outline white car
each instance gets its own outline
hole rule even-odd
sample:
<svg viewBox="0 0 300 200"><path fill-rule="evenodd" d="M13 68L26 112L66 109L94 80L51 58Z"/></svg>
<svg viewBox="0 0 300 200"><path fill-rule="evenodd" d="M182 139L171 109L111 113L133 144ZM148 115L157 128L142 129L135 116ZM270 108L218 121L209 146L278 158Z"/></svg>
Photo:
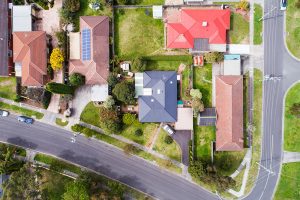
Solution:
<svg viewBox="0 0 300 200"><path fill-rule="evenodd" d="M162 127L167 133L171 135L175 134L175 131L167 124L165 125L162 126Z"/></svg>
<svg viewBox="0 0 300 200"><path fill-rule="evenodd" d="M280 10L284 11L285 9L286 11L287 5L287 0L280 0Z"/></svg>
<svg viewBox="0 0 300 200"><path fill-rule="evenodd" d="M7 117L9 114L9 112L4 110L0 110L0 116L5 117Z"/></svg>

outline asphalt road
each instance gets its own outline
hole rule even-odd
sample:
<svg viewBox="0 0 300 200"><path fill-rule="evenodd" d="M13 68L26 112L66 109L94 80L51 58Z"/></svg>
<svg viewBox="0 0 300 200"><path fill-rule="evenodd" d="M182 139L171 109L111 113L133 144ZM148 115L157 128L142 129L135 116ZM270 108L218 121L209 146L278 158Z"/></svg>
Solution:
<svg viewBox="0 0 300 200"><path fill-rule="evenodd" d="M53 155L96 171L107 176L118 180L155 197L159 199L170 200L178 199L179 200L193 200L198 199L200 200L217 199L217 196L186 180L178 176L161 169L141 159L134 156L126 156L124 152L103 143L85 138L84 136L77 136L75 144L71 142L72 133L68 131L36 121L31 125L16 121L16 116L11 115L10 117L0 117L0 141L18 145L27 148Z"/></svg>
<svg viewBox="0 0 300 200"><path fill-rule="evenodd" d="M281 160L283 152L282 145L283 140L282 138L283 103L285 94L291 85L300 79L300 62L291 56L285 46L284 37L285 37L284 24L284 11L280 11L280 0L266 0L264 6L264 13L270 13L265 17L264 24L264 74L267 75L282 76L282 79L278 81L264 81L263 96L263 131L262 150L259 174L255 186L251 192L245 199L265 200L272 199L275 192L277 181L279 180L280 172Z"/></svg>

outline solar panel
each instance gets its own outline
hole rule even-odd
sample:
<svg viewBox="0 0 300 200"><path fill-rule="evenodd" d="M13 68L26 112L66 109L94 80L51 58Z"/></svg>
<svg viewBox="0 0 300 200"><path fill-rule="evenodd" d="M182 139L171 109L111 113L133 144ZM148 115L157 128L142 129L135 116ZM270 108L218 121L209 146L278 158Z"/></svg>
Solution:
<svg viewBox="0 0 300 200"><path fill-rule="evenodd" d="M91 33L90 29L83 29L82 32L82 60L85 61L90 60L91 58Z"/></svg>

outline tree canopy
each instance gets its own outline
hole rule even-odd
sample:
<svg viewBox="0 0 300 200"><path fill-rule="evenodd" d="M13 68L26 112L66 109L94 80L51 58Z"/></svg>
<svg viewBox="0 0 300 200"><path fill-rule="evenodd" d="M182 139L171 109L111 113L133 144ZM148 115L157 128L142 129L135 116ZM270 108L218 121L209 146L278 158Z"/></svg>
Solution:
<svg viewBox="0 0 300 200"><path fill-rule="evenodd" d="M112 109L108 109L104 107L100 107L99 109L100 117L100 125L103 130L110 133L116 133L120 131L121 127L121 123L118 115L116 111Z"/></svg>
<svg viewBox="0 0 300 200"><path fill-rule="evenodd" d="M115 104L115 102L114 98L110 95L109 95L103 104L104 107L108 109L112 109Z"/></svg>
<svg viewBox="0 0 300 200"><path fill-rule="evenodd" d="M210 53L205 53L204 56L205 60L207 61L205 62L212 63L221 62L224 58L224 54L220 52L208 52Z"/></svg>
<svg viewBox="0 0 300 200"><path fill-rule="evenodd" d="M70 75L69 78L70 84L77 87L85 84L85 76L81 75L83 74L78 73L74 73Z"/></svg>
<svg viewBox="0 0 300 200"><path fill-rule="evenodd" d="M62 51L58 48L54 48L52 51L51 55L50 56L50 61L51 67L54 69L52 70L56 70L56 71L61 69L64 61L64 57Z"/></svg>
<svg viewBox="0 0 300 200"><path fill-rule="evenodd" d="M134 102L135 91L134 88L133 84L125 81L122 82L117 84L113 90L113 94L115 95L118 100L126 104L133 104Z"/></svg>
<svg viewBox="0 0 300 200"><path fill-rule="evenodd" d="M71 12L75 12L79 10L80 8L80 0L65 0L64 3L64 7Z"/></svg>

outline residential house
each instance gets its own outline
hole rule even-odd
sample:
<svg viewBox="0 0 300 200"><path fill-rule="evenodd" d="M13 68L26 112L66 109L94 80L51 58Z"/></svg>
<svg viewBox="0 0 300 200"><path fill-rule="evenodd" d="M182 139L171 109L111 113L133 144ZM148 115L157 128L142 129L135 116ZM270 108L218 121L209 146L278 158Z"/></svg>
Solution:
<svg viewBox="0 0 300 200"><path fill-rule="evenodd" d="M177 73L174 71L147 71L143 73L135 73L135 79L136 97L138 97L139 113L139 122L177 122Z"/></svg>
<svg viewBox="0 0 300 200"><path fill-rule="evenodd" d="M225 52L226 50L227 36L227 32L230 28L230 9L200 9L182 8L177 11L171 12L167 15L165 19L166 23L167 44L167 48L174 49L189 49L191 53L197 53L210 51L214 51Z"/></svg>
<svg viewBox="0 0 300 200"><path fill-rule="evenodd" d="M225 76L221 75L216 77L216 113L217 117L216 124L216 151L239 151L243 150L243 143L244 145L243 136L243 75L231 75Z"/></svg>

